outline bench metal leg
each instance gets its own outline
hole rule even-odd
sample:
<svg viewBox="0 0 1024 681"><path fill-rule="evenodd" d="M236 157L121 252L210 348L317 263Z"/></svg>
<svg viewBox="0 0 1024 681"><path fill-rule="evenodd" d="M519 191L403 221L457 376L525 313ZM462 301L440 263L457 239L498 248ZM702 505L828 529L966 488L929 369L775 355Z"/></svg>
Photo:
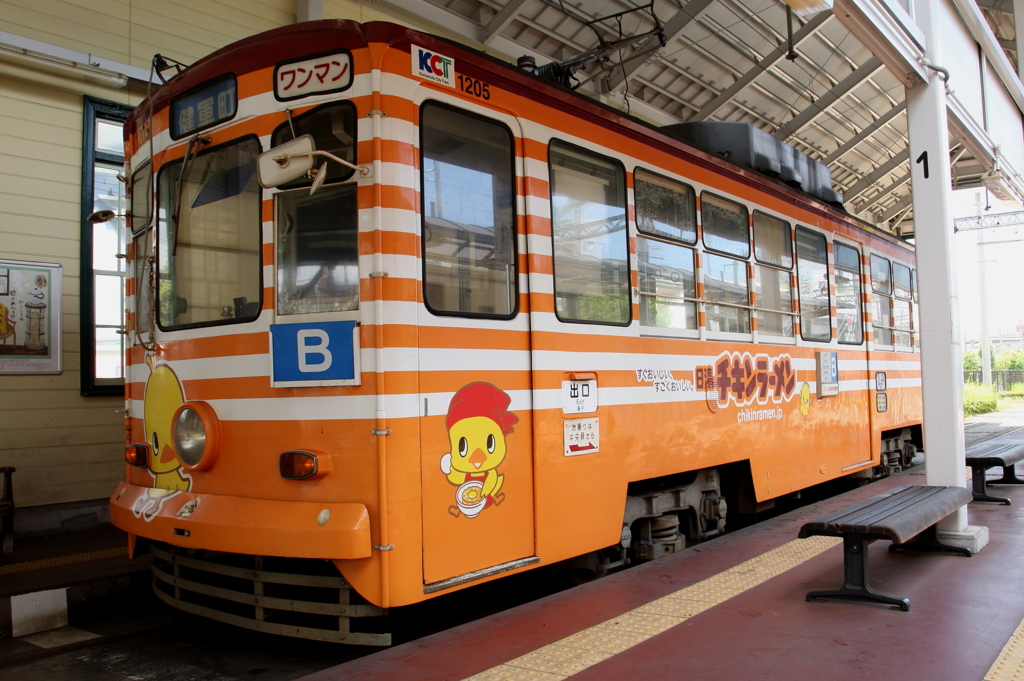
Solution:
<svg viewBox="0 0 1024 681"><path fill-rule="evenodd" d="M13 515L5 515L0 523L0 549L4 553L9 553L13 552L14 529Z"/></svg>
<svg viewBox="0 0 1024 681"><path fill-rule="evenodd" d="M893 544L889 546L889 552L942 552L959 554L968 557L972 556L971 548L955 546L943 543L938 539L937 526L932 525L912 540L902 544Z"/></svg>
<svg viewBox="0 0 1024 681"><path fill-rule="evenodd" d="M1011 505L1010 499L1006 498L1000 498L989 495L986 490L986 468L982 465L972 465L972 485L973 501L984 501L1000 503L1007 505Z"/></svg>
<svg viewBox="0 0 1024 681"><path fill-rule="evenodd" d="M987 484L1024 484L1024 481L1016 476L1015 465L1003 466L1003 477L1000 479L991 481Z"/></svg>
<svg viewBox="0 0 1024 681"><path fill-rule="evenodd" d="M872 591L868 582L868 564L867 547L871 541L862 536L845 535L844 540L844 584L841 589L829 591L814 591L807 593L806 601L829 598L880 603L898 607L905 612L910 610L910 600Z"/></svg>

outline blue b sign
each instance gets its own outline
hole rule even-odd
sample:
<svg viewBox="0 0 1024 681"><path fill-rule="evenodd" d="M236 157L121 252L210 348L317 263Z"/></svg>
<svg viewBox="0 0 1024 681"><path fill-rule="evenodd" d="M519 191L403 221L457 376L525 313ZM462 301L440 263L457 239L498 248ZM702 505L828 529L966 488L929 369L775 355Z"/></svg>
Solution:
<svg viewBox="0 0 1024 681"><path fill-rule="evenodd" d="M334 321L271 325L272 373L272 385L322 385L324 381L342 384L358 384L355 336L356 321Z"/></svg>

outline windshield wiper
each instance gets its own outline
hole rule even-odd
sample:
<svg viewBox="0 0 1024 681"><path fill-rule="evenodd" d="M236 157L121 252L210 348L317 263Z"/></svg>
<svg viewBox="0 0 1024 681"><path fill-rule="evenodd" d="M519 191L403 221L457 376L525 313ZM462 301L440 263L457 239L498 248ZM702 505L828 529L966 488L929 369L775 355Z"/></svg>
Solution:
<svg viewBox="0 0 1024 681"><path fill-rule="evenodd" d="M209 144L212 138L199 136L197 133L189 140L182 166L177 183L175 201L171 217L174 225L174 233L171 250L171 255L176 257L179 229L179 218L181 206L183 186L190 170L190 161L194 161L196 156L192 154L194 147L200 144Z"/></svg>

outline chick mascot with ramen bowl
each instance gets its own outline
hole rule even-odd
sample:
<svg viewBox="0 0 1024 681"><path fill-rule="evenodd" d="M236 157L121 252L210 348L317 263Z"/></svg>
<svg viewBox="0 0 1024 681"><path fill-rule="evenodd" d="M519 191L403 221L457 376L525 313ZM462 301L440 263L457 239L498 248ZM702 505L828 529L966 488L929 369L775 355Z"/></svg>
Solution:
<svg viewBox="0 0 1024 681"><path fill-rule="evenodd" d="M484 509L502 502L505 495L500 492L505 478L496 471L506 456L506 436L512 432L519 418L507 410L512 399L504 392L489 383L478 382L465 385L452 398L446 419L451 450L441 457L440 467L450 483L456 486L456 504L448 508L455 518L461 514L468 518L474 518Z"/></svg>
<svg viewBox="0 0 1024 681"><path fill-rule="evenodd" d="M153 486L135 502L132 509L135 516L150 522L159 512L164 502L177 494L191 490L192 477L184 471L174 452L172 444L173 417L177 409L185 400L178 378L167 365L155 365L153 358L147 356L146 361L151 370L144 393L144 426L147 440L152 449L149 472L153 479Z"/></svg>

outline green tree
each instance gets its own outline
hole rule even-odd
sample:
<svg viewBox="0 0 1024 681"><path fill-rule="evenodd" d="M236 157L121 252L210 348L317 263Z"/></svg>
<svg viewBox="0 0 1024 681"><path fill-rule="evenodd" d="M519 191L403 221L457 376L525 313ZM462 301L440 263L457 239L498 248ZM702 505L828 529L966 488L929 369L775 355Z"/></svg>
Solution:
<svg viewBox="0 0 1024 681"><path fill-rule="evenodd" d="M1015 349L1010 351L1002 353L994 362L994 368L998 370L1024 370L1024 349Z"/></svg>
<svg viewBox="0 0 1024 681"><path fill-rule="evenodd" d="M962 355L963 369L968 371L979 370L982 368L980 353L977 351L972 352L964 352Z"/></svg>

